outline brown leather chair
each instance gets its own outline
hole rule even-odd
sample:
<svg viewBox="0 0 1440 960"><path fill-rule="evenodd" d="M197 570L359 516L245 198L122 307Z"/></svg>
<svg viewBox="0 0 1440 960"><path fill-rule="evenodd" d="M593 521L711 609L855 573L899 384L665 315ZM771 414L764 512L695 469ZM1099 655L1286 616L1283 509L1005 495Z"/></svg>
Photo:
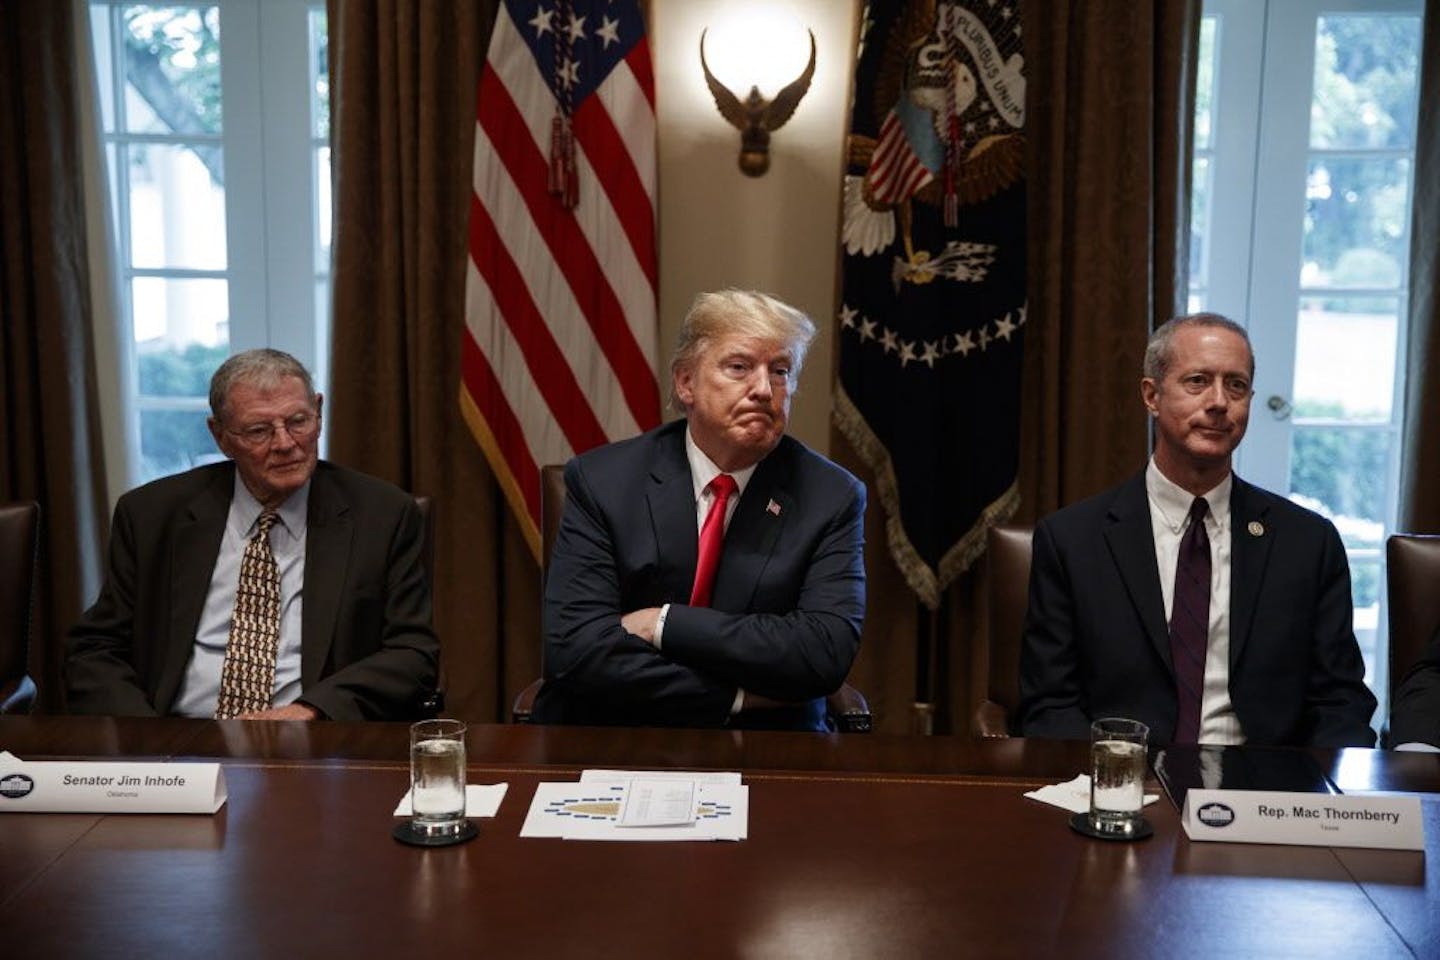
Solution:
<svg viewBox="0 0 1440 960"><path fill-rule="evenodd" d="M434 537L435 521L433 501L431 497L423 495L415 495L414 499L422 517L423 529L422 552L422 561L433 596L434 588ZM442 658L436 689L422 700L418 708L418 716L423 719L436 717L444 710L444 666Z"/></svg>
<svg viewBox="0 0 1440 960"><path fill-rule="evenodd" d="M1395 686L1420 657L1426 644L1440 626L1440 535L1394 534L1387 540L1387 589L1389 628L1389 687L1392 699Z"/></svg>
<svg viewBox="0 0 1440 960"><path fill-rule="evenodd" d="M1033 530L1032 526L1004 524L987 530L986 587L988 614L988 666L987 693L976 709L972 725L974 734L983 738L1002 738L1010 736L1010 724L1019 705L1019 659L1028 602L1028 587L1031 562Z"/></svg>
<svg viewBox="0 0 1440 960"><path fill-rule="evenodd" d="M31 627L39 537L40 508L35 502L21 502L0 506L0 714L28 713L34 704L38 690L27 672L28 650Z"/></svg>
<svg viewBox="0 0 1440 960"><path fill-rule="evenodd" d="M542 589L557 533L566 495L562 465L550 464L541 467ZM868 702L862 694L847 683L827 698L827 712L837 731L851 733L869 733L873 724ZM517 723L530 723L535 698L543 684L543 679L536 679L517 695L512 706L512 720Z"/></svg>

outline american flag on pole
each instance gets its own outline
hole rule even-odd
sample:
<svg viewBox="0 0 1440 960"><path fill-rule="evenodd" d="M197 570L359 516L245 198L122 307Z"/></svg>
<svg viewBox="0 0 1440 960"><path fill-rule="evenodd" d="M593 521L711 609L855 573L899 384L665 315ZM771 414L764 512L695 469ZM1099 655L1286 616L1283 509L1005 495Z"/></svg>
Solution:
<svg viewBox="0 0 1440 960"><path fill-rule="evenodd" d="M505 0L498 12L478 92L460 400L462 411L539 557L540 466L653 427L661 421L656 358L655 126L654 86L644 20L636 0Z"/></svg>

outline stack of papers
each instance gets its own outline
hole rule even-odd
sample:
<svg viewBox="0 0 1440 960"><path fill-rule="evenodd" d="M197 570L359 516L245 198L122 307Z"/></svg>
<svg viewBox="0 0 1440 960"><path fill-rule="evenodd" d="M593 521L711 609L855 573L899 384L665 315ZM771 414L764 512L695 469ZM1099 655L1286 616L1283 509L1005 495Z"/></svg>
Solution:
<svg viewBox="0 0 1440 960"><path fill-rule="evenodd" d="M740 782L739 772L702 772L585 770L579 782L540 782L520 834L524 837L557 837L567 839L658 841L663 840L744 840L748 830L748 787Z"/></svg>

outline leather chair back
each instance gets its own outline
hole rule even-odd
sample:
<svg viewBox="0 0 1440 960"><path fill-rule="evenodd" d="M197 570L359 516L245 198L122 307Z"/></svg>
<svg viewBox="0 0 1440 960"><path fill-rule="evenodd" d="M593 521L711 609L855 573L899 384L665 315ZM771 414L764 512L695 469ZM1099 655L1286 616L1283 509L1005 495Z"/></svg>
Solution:
<svg viewBox="0 0 1440 960"><path fill-rule="evenodd" d="M1387 540L1387 592L1389 623L1389 684L1392 697L1395 686L1420 656L1426 644L1440 626L1440 535L1394 534Z"/></svg>
<svg viewBox="0 0 1440 960"><path fill-rule="evenodd" d="M28 713L33 705L37 690L27 672L28 653L34 598L39 536L40 507L35 502L20 502L0 506L0 713Z"/></svg>
<svg viewBox="0 0 1440 960"><path fill-rule="evenodd" d="M434 541L435 522L432 497L417 494L414 499L422 517L423 527L422 561L433 593L434 585L434 558L435 554Z"/></svg>
<svg viewBox="0 0 1440 960"><path fill-rule="evenodd" d="M1028 589L1032 550L1033 529L1030 525L1001 524L987 530L986 587L988 614L987 644L988 648L987 695L977 709L972 730L982 738L1008 737L1012 720L1019 703L1019 659L1028 602Z"/></svg>
<svg viewBox="0 0 1440 960"><path fill-rule="evenodd" d="M542 586L548 569L562 514L566 495L563 465L555 464L541 466L541 521L542 551L541 558Z"/></svg>

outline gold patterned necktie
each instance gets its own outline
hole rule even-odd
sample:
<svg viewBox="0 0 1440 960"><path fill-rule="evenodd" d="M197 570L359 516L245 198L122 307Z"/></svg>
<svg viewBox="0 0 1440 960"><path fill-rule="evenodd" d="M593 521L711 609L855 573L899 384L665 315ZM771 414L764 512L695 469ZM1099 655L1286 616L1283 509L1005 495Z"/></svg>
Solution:
<svg viewBox="0 0 1440 960"><path fill-rule="evenodd" d="M215 718L227 720L243 713L269 708L272 699L279 634L280 591L278 567L270 545L269 532L278 520L276 512L264 512L258 519L256 532L247 543L242 559L230 632L225 653Z"/></svg>

